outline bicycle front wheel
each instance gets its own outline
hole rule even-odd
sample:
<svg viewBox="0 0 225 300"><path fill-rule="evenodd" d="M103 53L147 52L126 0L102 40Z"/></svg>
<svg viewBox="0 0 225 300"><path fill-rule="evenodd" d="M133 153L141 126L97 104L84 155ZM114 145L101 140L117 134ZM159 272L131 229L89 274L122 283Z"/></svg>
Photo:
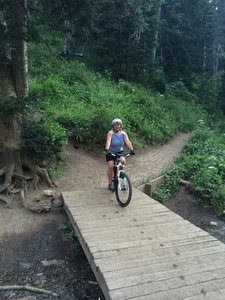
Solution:
<svg viewBox="0 0 225 300"><path fill-rule="evenodd" d="M118 202L121 207L126 207L130 203L132 196L132 187L130 179L128 175L124 173L121 172L120 176L117 180L116 185L116 198Z"/></svg>

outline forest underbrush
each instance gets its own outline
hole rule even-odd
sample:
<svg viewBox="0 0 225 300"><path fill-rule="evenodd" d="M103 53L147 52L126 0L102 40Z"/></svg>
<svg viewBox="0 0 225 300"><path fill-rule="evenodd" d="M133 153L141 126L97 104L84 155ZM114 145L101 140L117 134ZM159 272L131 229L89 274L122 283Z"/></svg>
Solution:
<svg viewBox="0 0 225 300"><path fill-rule="evenodd" d="M198 127L190 134L189 138L185 144L182 152L175 162L164 174L165 181L163 186L155 191L153 197L162 202L167 201L176 191L181 181L185 183L190 193L194 195L200 205L211 209L213 213L219 216L223 216L225 213L225 160L224 156L225 152L225 136L220 132L210 129L203 121L199 121Z"/></svg>

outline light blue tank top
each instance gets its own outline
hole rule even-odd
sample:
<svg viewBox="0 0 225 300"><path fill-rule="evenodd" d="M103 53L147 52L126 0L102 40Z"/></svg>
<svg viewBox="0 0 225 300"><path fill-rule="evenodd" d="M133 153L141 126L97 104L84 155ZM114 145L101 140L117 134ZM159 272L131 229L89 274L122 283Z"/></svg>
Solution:
<svg viewBox="0 0 225 300"><path fill-rule="evenodd" d="M111 143L109 148L109 152L112 153L116 153L122 151L123 151L124 139L125 133L126 132L122 131L118 134L115 134L113 130L112 130L108 132L112 134L112 136Z"/></svg>

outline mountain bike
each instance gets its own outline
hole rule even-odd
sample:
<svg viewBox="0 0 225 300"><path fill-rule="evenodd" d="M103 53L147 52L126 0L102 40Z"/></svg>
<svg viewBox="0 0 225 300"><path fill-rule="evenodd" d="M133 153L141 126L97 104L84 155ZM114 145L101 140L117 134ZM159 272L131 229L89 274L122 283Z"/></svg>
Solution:
<svg viewBox="0 0 225 300"><path fill-rule="evenodd" d="M115 191L116 197L118 203L121 207L125 207L128 206L131 200L132 196L132 186L131 181L129 177L125 172L124 169L124 165L121 163L120 158L121 156L128 157L131 155L128 153L119 154L117 153L111 153L112 156L115 156L114 165L114 176L112 182L112 191Z"/></svg>

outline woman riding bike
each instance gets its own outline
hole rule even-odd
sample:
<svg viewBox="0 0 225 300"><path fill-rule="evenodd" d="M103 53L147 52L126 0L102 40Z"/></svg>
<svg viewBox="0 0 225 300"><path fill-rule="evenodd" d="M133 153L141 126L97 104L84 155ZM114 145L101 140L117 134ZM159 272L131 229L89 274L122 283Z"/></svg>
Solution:
<svg viewBox="0 0 225 300"><path fill-rule="evenodd" d="M108 166L107 172L108 182L108 190L112 190L112 183L113 171L115 156L112 155L112 153L117 153L121 154L124 152L123 148L124 144L127 146L130 151L131 156L132 155L136 155L135 154L132 144L129 139L127 134L123 131L122 130L122 121L117 118L112 121L112 124L113 128L107 134L105 149L106 155L106 159ZM125 164L125 157L121 156L120 159L123 165Z"/></svg>

